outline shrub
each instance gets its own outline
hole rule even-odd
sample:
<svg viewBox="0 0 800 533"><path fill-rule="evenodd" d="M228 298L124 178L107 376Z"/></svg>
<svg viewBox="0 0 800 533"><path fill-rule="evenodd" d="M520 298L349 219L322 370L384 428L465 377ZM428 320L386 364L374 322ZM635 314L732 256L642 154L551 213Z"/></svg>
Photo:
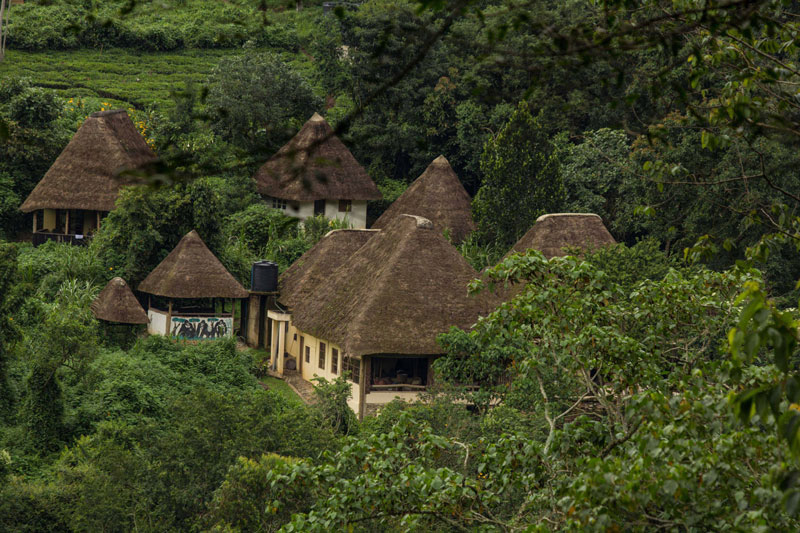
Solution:
<svg viewBox="0 0 800 533"><path fill-rule="evenodd" d="M19 93L11 99L8 105L10 118L24 127L33 128L41 128L46 126L56 119L61 111L62 106L52 91L36 88L27 88Z"/></svg>

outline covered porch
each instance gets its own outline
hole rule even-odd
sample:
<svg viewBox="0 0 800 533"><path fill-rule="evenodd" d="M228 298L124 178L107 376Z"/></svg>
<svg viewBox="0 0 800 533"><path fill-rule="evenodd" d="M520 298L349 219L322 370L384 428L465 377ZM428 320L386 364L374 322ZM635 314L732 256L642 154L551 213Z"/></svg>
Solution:
<svg viewBox="0 0 800 533"><path fill-rule="evenodd" d="M45 209L33 211L33 231L32 242L34 246L38 246L48 241L53 241L79 245L86 244L99 227L103 218L108 214L104 211L73 209Z"/></svg>
<svg viewBox="0 0 800 533"><path fill-rule="evenodd" d="M387 404L396 398L411 401L415 400L433 384L433 373L430 365L438 355L378 354L362 357L361 371L363 378L361 392L360 410L362 417L368 406L378 406Z"/></svg>

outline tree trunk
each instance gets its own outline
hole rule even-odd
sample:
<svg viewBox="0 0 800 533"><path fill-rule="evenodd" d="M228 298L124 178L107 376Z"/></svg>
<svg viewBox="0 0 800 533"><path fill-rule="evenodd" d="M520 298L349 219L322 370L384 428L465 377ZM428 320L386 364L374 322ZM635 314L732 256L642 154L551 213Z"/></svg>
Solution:
<svg viewBox="0 0 800 533"><path fill-rule="evenodd" d="M6 46L10 13L11 5L11 0L5 0L5 23L3 23L2 10L1 6L0 8L0 60L1 62L4 58ZM0 6L3 4L3 0L0 0Z"/></svg>
<svg viewBox="0 0 800 533"><path fill-rule="evenodd" d="M0 62L2 62L4 58L5 48L5 32L7 16L5 4L8 3L8 11L10 11L10 0L0 0Z"/></svg>
<svg viewBox="0 0 800 533"><path fill-rule="evenodd" d="M296 0L296 11L299 12L302 10L302 0Z"/></svg>

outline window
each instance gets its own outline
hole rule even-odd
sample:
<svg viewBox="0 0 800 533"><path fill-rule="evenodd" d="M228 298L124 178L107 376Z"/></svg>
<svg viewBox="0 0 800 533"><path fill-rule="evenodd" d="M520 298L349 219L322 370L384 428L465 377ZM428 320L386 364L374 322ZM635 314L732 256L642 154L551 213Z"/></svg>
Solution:
<svg viewBox="0 0 800 533"><path fill-rule="evenodd" d="M271 198L271 202L272 208L277 209L285 210L287 206L287 201L282 199L276 198L272 197L274 198Z"/></svg>
<svg viewBox="0 0 800 533"><path fill-rule="evenodd" d="M339 200L339 204L338 211L341 212L351 212L352 210L352 201L350 200Z"/></svg>
<svg viewBox="0 0 800 533"><path fill-rule="evenodd" d="M357 384L359 383L360 373L360 367L361 363L360 359L357 359L349 357L344 357L342 366L343 370L349 372L349 379L353 382Z"/></svg>
<svg viewBox="0 0 800 533"><path fill-rule="evenodd" d="M308 363L310 362L310 352L309 348L305 347L305 340L303 336L301 336L300 339L300 347L299 352L302 356L305 352L305 362Z"/></svg>
<svg viewBox="0 0 800 533"><path fill-rule="evenodd" d="M321 369L325 369L326 347L325 343L321 342L319 344L319 368Z"/></svg>
<svg viewBox="0 0 800 533"><path fill-rule="evenodd" d="M338 349L334 348L332 348L331 370L334 375L338 374L338 370L339 366L338 362L339 358L339 354Z"/></svg>
<svg viewBox="0 0 800 533"><path fill-rule="evenodd" d="M324 215L325 213L325 206L326 202L323 198L322 200L315 200L314 203L314 215Z"/></svg>

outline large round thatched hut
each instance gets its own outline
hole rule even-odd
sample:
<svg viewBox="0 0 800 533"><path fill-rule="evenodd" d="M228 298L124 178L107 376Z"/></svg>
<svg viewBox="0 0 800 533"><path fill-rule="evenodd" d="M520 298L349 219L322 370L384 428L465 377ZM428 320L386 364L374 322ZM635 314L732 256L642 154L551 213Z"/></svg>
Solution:
<svg viewBox="0 0 800 533"><path fill-rule="evenodd" d="M114 208L120 190L127 182L116 177L120 170L140 168L157 158L124 110L113 110L94 113L87 118L48 171L20 207L23 212L33 212L33 244L37 245L48 240L63 242L81 243L98 228L103 217Z"/></svg>
<svg viewBox="0 0 800 533"><path fill-rule="evenodd" d="M138 290L150 295L148 304L149 332L192 340L212 339L233 335L235 300L247 298L250 294L230 273L206 246L196 231L192 229L170 253L139 285Z"/></svg>
<svg viewBox="0 0 800 533"><path fill-rule="evenodd" d="M373 224L371 228L382 229L403 213L421 216L431 220L436 230L442 232L447 231L453 243L460 243L475 227L471 212L471 199L445 157L440 154L411 185Z"/></svg>
<svg viewBox="0 0 800 533"><path fill-rule="evenodd" d="M316 113L304 125L296 135L260 168L254 176L258 192L264 196L273 208L281 209L286 215L304 219L320 214L332 219L346 217L354 228L366 228L366 201L380 199L382 195L368 174L338 137L323 117Z"/></svg>
<svg viewBox="0 0 800 533"><path fill-rule="evenodd" d="M290 302L291 326L288 331L286 352L298 360L301 376L310 381L315 375L331 379L347 371L353 386L352 408L361 416L369 409L387 403L397 396L412 399L428 388L434 379L430 363L443 353L435 338L453 326L468 328L480 317L495 308L497 301L488 291L475 296L468 295L467 284L479 275L433 225L430 220L418 216L400 215L389 223L386 228L373 234L340 264L331 264L324 277L303 271L317 268L312 260L300 266L293 281L282 278L280 300ZM283 291L294 286L301 296L295 299Z"/></svg>

